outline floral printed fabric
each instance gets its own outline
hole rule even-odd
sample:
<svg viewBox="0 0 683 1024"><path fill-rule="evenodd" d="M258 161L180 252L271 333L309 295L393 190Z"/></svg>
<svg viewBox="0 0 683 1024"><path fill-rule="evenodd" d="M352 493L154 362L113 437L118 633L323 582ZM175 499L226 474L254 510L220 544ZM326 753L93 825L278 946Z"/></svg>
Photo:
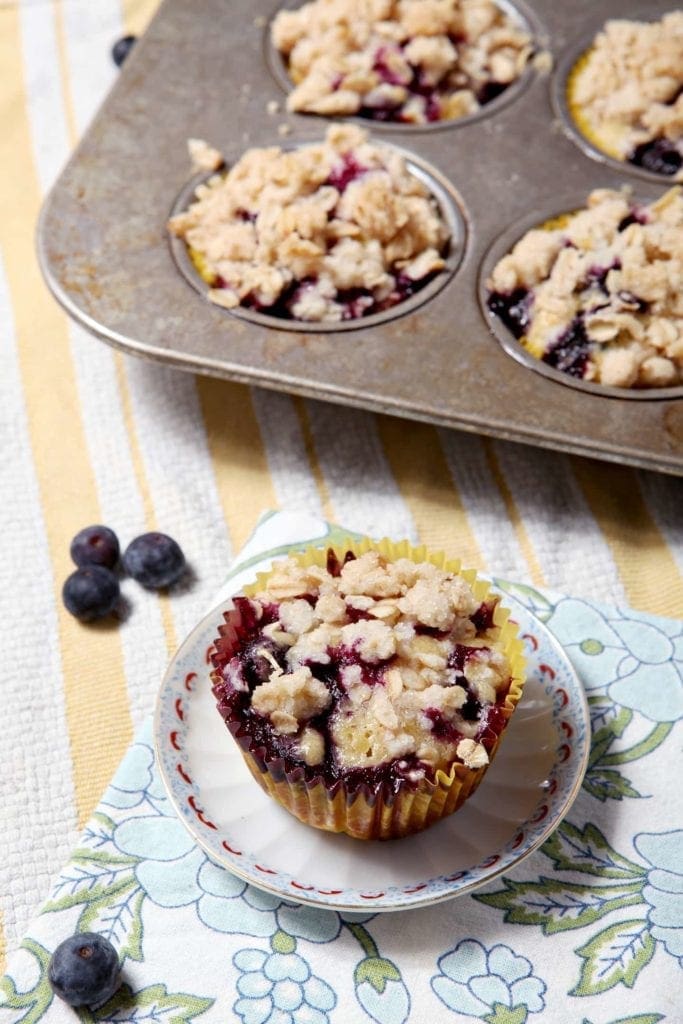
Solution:
<svg viewBox="0 0 683 1024"><path fill-rule="evenodd" d="M588 693L593 726L592 753L582 792L562 824L538 852L478 892L432 908L381 915L348 915L295 905L250 887L212 862L197 848L169 805L154 763L149 724L136 739L1 983L0 1024L73 1021L76 1015L53 997L46 979L50 950L75 929L106 933L121 952L124 986L98 1012L78 1011L82 1020L218 1024L389 1024L487 1021L491 1024L525 1024L526 1020L584 1024L650 1024L680 1021L680 986L683 961L683 818L680 780L680 720L683 715L683 624L495 581L523 601L557 636L578 670ZM271 555L295 541L291 522L274 515L262 525L244 553L245 564L269 547ZM323 539L331 529L321 523L315 536Z"/></svg>

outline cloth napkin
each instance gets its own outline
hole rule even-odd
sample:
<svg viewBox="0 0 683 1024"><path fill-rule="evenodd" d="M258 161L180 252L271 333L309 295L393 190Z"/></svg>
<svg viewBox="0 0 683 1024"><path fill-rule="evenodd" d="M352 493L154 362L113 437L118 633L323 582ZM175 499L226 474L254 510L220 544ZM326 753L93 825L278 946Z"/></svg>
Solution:
<svg viewBox="0 0 683 1024"><path fill-rule="evenodd" d="M118 1021L271 1024L388 1024L484 1021L495 1024L547 1021L574 1024L654 1024L658 1021L680 1022L680 968L683 963L683 814L677 769L683 708L683 623L495 580L497 586L511 591L550 628L571 658L589 694L593 732L591 758L582 791L563 823L539 851L477 892L428 908L397 913L354 915L300 906L253 888L209 860L173 813L155 764L150 721L138 734L2 980L0 1022ZM75 930L105 933L117 947L123 964L123 986L102 1009L74 1011L52 995L47 979L48 960L56 945ZM253 577L256 566L306 543L338 538L345 532L309 515L282 512L266 515L242 551L215 604Z"/></svg>

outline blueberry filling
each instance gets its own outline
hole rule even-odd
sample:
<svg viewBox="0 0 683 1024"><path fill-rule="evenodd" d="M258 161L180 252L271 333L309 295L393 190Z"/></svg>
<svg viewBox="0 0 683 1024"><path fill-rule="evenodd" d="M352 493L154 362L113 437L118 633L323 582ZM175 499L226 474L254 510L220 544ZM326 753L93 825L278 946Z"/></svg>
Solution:
<svg viewBox="0 0 683 1024"><path fill-rule="evenodd" d="M621 260L616 256L609 265L597 264L589 267L575 288L575 294L579 295L580 310L557 338L548 344L541 358L547 365L578 379L586 377L595 343L589 337L585 321L586 314L597 314L604 310L619 312L626 309L638 315L649 312L649 302L626 290L614 291L609 279L610 272L622 270ZM519 340L528 334L532 321L534 292L521 287L507 293L495 291L489 293L487 300L488 309L501 320L505 327ZM617 231L621 232L632 224L648 224L647 212L634 206L630 213L620 221Z"/></svg>
<svg viewBox="0 0 683 1024"><path fill-rule="evenodd" d="M369 168L360 164L351 153L345 153L339 163L333 168L328 177L326 184L336 188L339 192L343 193L351 182L356 180L368 172Z"/></svg>
<svg viewBox="0 0 683 1024"><path fill-rule="evenodd" d="M363 660L355 648L344 645L328 649L329 664L308 661L307 665L315 679L324 683L331 696L331 704L326 710L306 721L304 726L316 730L324 740L323 760L311 767L304 763L295 736L278 732L269 719L251 707L253 691L272 676L275 664L287 672L286 651L263 632L267 626L279 620L279 607L275 604L262 604L259 618L251 600L239 597L233 600L241 615L241 623L236 629L238 642L219 639L214 646L213 663L219 680L213 688L219 708L236 740L273 774L279 770L272 761L282 760L282 773L300 771L307 778L322 777L333 791L342 779L351 792L361 785L384 788L385 793L394 793L405 786L417 785L420 777L433 777L435 769L412 755L395 758L367 768L350 768L337 762L331 728L336 716L343 715L348 698L341 671L348 666L359 666L362 682L371 688L384 685L386 671L396 656L375 663ZM479 724L477 735L480 742L489 750L505 723L505 715L495 713L497 705L483 705L463 676L467 660L489 650L456 643L448 659L448 668L454 670L456 680L467 692L460 714L465 721ZM439 708L428 708L424 715L432 724L431 732L436 739L457 743L464 736ZM479 633L484 633L493 622L494 602L483 602L471 618ZM354 556L349 553L342 563L333 553L327 555L331 575L338 575L343 565ZM238 663L247 689L236 687L230 682ZM350 614L351 621L373 617L356 611L357 619ZM503 689L497 696L498 703L504 702L507 690ZM347 605L347 613L355 611Z"/></svg>
<svg viewBox="0 0 683 1024"><path fill-rule="evenodd" d="M415 281L400 273L396 276L393 288L385 297L377 298L370 289L356 288L338 291L335 300L342 307L341 320L346 321L358 319L390 309L414 295L422 289L436 277L439 271L434 271ZM244 298L240 304L244 307L280 319L297 319L292 309L302 296L302 290L315 287L316 278L305 278L293 282L282 292L274 304L267 306L260 302L253 294ZM211 281L214 288L226 288L230 283L218 276Z"/></svg>
<svg viewBox="0 0 683 1024"><path fill-rule="evenodd" d="M634 311L640 313L646 313L649 309L650 305L648 301L640 298L631 292L625 290L621 290L617 293L618 297L622 302L630 307L634 307Z"/></svg>
<svg viewBox="0 0 683 1024"><path fill-rule="evenodd" d="M424 72L419 68L411 66L412 76L408 81L406 75L392 69L387 62L391 48L384 46L378 49L373 67L384 84L404 87L408 93L408 98L417 97L423 99L423 114L426 121L431 123L441 120L444 115L444 103L448 98L450 90L447 86L436 86L424 76ZM413 118L405 109L407 100L388 98L381 103L363 104L357 112L360 117L381 122L413 123ZM475 95L479 106L484 106L491 102L504 92L511 84L492 80L477 88ZM466 77L458 84L458 88L472 87ZM451 36L451 41L456 45L463 42L462 37ZM335 90L343 83L342 77L334 85Z"/></svg>
<svg viewBox="0 0 683 1024"><path fill-rule="evenodd" d="M635 209L620 221L617 228L618 232L623 232L628 227L633 224L640 224L642 225L648 223L647 217L643 210Z"/></svg>
<svg viewBox="0 0 683 1024"><path fill-rule="evenodd" d="M282 670L286 670L286 664L284 660L282 648L279 648L265 637L261 636L246 646L242 653L242 663L244 677L251 691L258 685L268 680L273 671L273 664L270 659L274 660Z"/></svg>
<svg viewBox="0 0 683 1024"><path fill-rule="evenodd" d="M533 295L528 289L518 288L509 293L492 292L488 297L487 304L490 311L499 318L516 339L520 339L526 332L531 321L530 310L533 300Z"/></svg>
<svg viewBox="0 0 683 1024"><path fill-rule="evenodd" d="M617 258L613 263L606 267L594 266L588 269L586 277L579 287L583 290L593 287L597 287L605 295L610 295L606 283L609 271L621 269L621 263Z"/></svg>
<svg viewBox="0 0 683 1024"><path fill-rule="evenodd" d="M673 142L664 138L656 138L640 145L635 148L628 158L629 162L655 173L670 176L676 174L683 164L683 157Z"/></svg>
<svg viewBox="0 0 683 1024"><path fill-rule="evenodd" d="M574 318L569 326L543 355L542 360L548 365L577 378L583 378L586 373L592 344L588 337L583 319L579 316Z"/></svg>
<svg viewBox="0 0 683 1024"><path fill-rule="evenodd" d="M453 723L444 717L441 711L436 708L428 708L425 712L425 717L432 722L432 734L438 739L448 742L457 742L462 736Z"/></svg>
<svg viewBox="0 0 683 1024"><path fill-rule="evenodd" d="M483 602L476 611L470 618L478 633L484 632L494 626L494 613L496 606L496 602Z"/></svg>
<svg viewBox="0 0 683 1024"><path fill-rule="evenodd" d="M483 106L489 103L503 93L508 87L508 83L503 83L491 80L483 85L477 93L478 102Z"/></svg>
<svg viewBox="0 0 683 1024"><path fill-rule="evenodd" d="M409 86L413 76L411 73L404 71L402 73L391 67L388 62L391 55L400 57L401 53L401 47L394 47L385 45L378 48L376 52L373 66L373 70L376 71L383 83L396 86Z"/></svg>

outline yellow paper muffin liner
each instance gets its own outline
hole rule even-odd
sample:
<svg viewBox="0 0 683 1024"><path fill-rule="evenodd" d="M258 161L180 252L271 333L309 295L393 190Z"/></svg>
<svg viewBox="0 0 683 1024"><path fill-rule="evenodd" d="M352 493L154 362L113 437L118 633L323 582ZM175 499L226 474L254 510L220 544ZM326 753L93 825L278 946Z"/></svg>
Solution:
<svg viewBox="0 0 683 1024"><path fill-rule="evenodd" d="M301 821L314 827L333 832L343 832L357 839L393 839L419 832L456 811L478 787L495 756L510 718L522 695L525 678L525 659L516 624L509 620L509 610L496 604L490 638L508 659L511 671L511 683L503 704L499 706L505 720L501 730L488 752L490 764L474 769L456 761L449 771L437 770L433 778L405 782L396 792L382 783L374 787L365 783L350 791L342 778L331 785L311 768L286 769L282 757L269 758L265 750L253 743L238 715L226 718L226 723L237 741L250 772L264 791ZM476 570L462 569L460 561L447 559L443 553L432 553L423 546L414 548L407 542L349 538L346 542L310 548L291 555L302 566L326 566L328 550L333 550L341 564L347 551L359 556L373 549L390 561L405 557L415 562L428 562L445 571L460 576L470 585L477 600L482 604L490 593L490 583L477 577ZM241 614L234 608L225 613L225 625L220 627L220 643L224 654L236 637L234 626ZM258 574L256 581L243 589L244 596L251 597L266 589L270 572ZM219 687L225 682L216 672L213 678Z"/></svg>

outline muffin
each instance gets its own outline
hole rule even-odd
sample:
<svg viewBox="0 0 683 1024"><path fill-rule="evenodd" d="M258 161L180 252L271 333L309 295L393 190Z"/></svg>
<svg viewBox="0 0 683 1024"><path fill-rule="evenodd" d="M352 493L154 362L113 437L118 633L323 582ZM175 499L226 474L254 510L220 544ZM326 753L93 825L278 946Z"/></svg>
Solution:
<svg viewBox="0 0 683 1024"><path fill-rule="evenodd" d="M596 37L587 53L577 62L568 79L567 100L570 111L578 127L589 141L606 154L618 160L632 163L655 173L683 179L683 11L672 11L657 21L610 20Z"/></svg>
<svg viewBox="0 0 683 1024"><path fill-rule="evenodd" d="M275 565L225 611L212 654L212 683L218 709L238 744L251 773L265 791L304 823L361 839L390 839L418 832L456 810L481 782L523 690L523 659L515 628L486 584L454 563L401 544L363 542L339 549L312 549Z"/></svg>
<svg viewBox="0 0 683 1024"><path fill-rule="evenodd" d="M289 110L327 115L356 115L377 121L421 124L471 115L508 88L521 75L532 52L532 40L521 24L490 0L314 0L295 10L281 10L272 22L271 41L284 58L294 87L287 100Z"/></svg>
<svg viewBox="0 0 683 1024"><path fill-rule="evenodd" d="M529 352L550 366L573 377L611 387L649 389L683 384L683 193L675 187L650 204L638 204L627 191L596 190L589 194L586 207L526 233L508 254L497 263L488 282L488 306Z"/></svg>
<svg viewBox="0 0 683 1024"><path fill-rule="evenodd" d="M194 265L209 286L208 299L228 309L246 307L275 317L313 322L353 320L391 308L417 292L445 268L444 254L453 242L438 205L423 182L410 172L402 155L394 149L370 143L365 132L353 126L329 126L324 142L286 150L277 147L248 150L226 174L216 174L196 189L196 197L188 209L169 220L169 231L186 242ZM194 155L206 156L198 140L193 140Z"/></svg>

